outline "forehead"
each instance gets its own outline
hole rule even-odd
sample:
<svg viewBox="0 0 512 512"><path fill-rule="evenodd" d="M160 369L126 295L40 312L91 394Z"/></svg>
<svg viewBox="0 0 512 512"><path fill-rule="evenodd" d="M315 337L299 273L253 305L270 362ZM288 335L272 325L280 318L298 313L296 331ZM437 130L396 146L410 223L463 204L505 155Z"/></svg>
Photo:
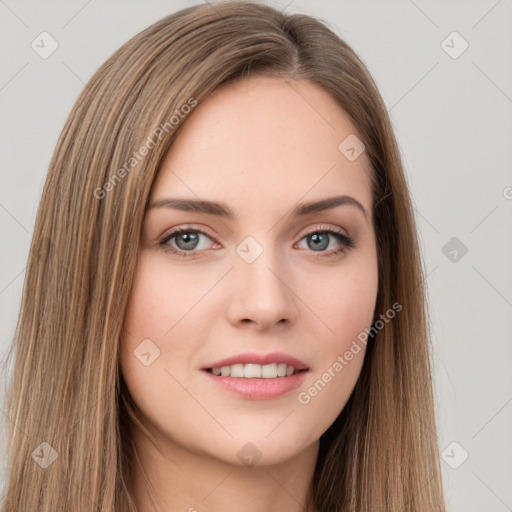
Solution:
<svg viewBox="0 0 512 512"><path fill-rule="evenodd" d="M153 188L153 199L167 194L206 197L229 202L237 210L267 203L278 196L287 203L292 204L302 199L306 200L338 193L354 195L370 210L371 196L367 159L365 153L351 162L339 149L340 142L357 132L349 117L330 95L320 87L309 82L258 76L219 88L192 111L165 158Z"/></svg>

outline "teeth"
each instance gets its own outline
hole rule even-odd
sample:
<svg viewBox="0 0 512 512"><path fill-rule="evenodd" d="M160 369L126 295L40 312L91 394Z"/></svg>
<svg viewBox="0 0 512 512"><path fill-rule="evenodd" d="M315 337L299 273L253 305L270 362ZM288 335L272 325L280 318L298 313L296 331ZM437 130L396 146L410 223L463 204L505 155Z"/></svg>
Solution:
<svg viewBox="0 0 512 512"><path fill-rule="evenodd" d="M272 363L267 365L251 364L236 364L229 366L223 366L219 368L212 368L212 373L218 376L225 376L249 378L270 378L283 377L293 375L296 371L293 366L289 366L285 363Z"/></svg>

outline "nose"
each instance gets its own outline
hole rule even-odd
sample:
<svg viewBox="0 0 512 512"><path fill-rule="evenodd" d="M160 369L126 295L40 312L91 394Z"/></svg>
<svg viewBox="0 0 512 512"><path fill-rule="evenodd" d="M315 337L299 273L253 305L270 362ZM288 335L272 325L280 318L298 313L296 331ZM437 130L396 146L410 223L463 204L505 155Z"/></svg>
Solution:
<svg viewBox="0 0 512 512"><path fill-rule="evenodd" d="M234 268L230 274L230 291L227 295L229 302L227 310L228 319L233 326L242 327L246 325L262 331L269 329L276 325L291 325L295 323L297 318L297 297L293 290L292 276L283 258L278 255L275 250L266 247L260 255L252 262L248 262L242 257L235 255Z"/></svg>

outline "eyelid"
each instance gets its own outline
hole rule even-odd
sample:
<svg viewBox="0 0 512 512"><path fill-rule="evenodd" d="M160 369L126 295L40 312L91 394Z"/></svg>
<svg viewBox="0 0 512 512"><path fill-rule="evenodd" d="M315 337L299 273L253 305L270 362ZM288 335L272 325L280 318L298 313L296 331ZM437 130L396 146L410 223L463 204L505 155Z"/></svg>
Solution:
<svg viewBox="0 0 512 512"><path fill-rule="evenodd" d="M181 232L186 231L192 231L197 232L203 234L207 236L211 239L216 242L215 236L209 233L208 230L202 227L200 228L195 225L191 224L185 224L183 225L179 225L168 230L162 235L157 238L159 242L167 241Z"/></svg>
<svg viewBox="0 0 512 512"><path fill-rule="evenodd" d="M323 231L333 230L340 233L347 237L351 237L346 230L340 227L335 225L331 225L323 223L319 223L321 224L316 224L311 227L309 227L304 230L298 233L301 233L300 238L301 239L305 236L316 232Z"/></svg>

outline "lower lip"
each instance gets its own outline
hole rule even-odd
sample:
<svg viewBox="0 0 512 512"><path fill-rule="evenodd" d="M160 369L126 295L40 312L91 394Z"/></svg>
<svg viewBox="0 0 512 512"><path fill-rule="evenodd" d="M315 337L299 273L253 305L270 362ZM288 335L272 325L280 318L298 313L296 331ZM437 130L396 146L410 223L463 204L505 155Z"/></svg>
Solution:
<svg viewBox="0 0 512 512"><path fill-rule="evenodd" d="M291 376L271 378L249 378L227 377L219 376L204 370L202 371L215 383L225 389L244 398L255 400L263 400L276 398L287 393L300 386L304 380L308 371L301 371Z"/></svg>

